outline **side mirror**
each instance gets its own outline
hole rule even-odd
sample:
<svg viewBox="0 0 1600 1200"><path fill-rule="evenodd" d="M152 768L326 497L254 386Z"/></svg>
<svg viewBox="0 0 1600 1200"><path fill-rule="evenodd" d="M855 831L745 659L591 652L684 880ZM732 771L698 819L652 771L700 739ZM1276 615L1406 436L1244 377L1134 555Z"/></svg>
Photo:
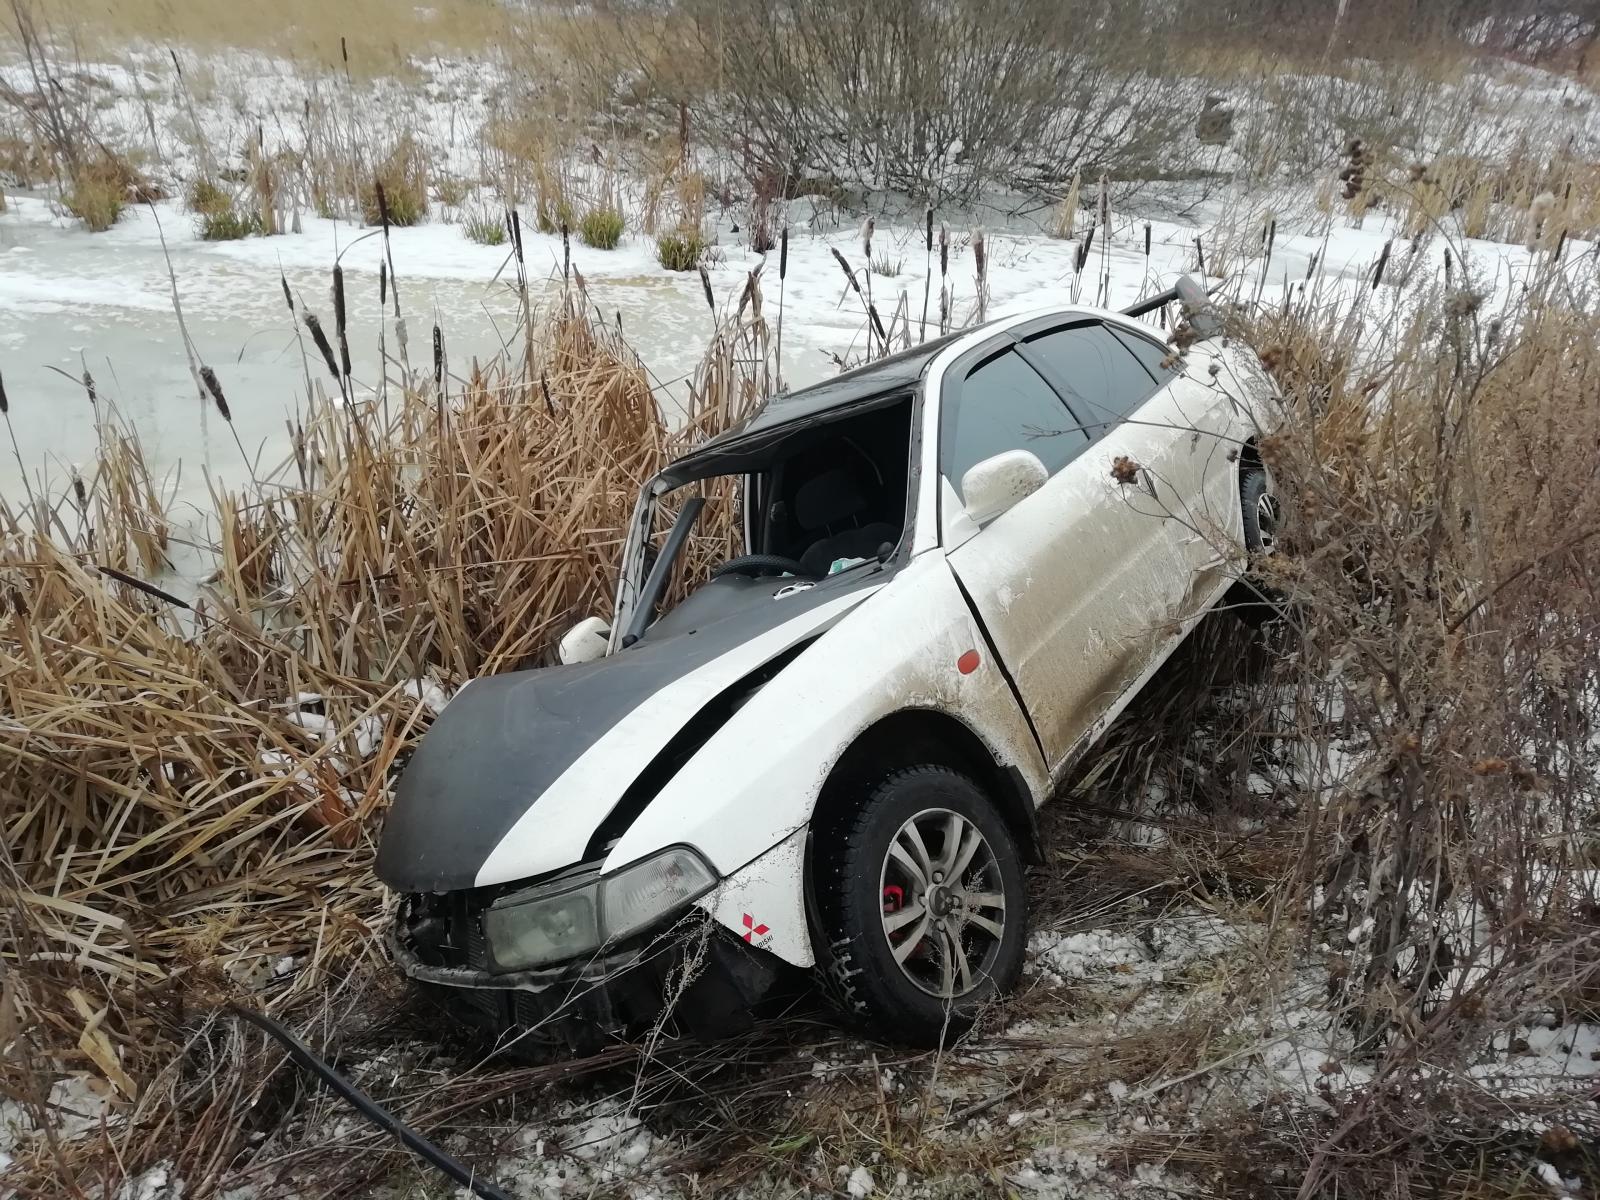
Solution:
<svg viewBox="0 0 1600 1200"><path fill-rule="evenodd" d="M567 665L590 662L605 656L609 640L610 626L600 617L589 617L572 627L562 638L559 644L558 652L561 663Z"/></svg>
<svg viewBox="0 0 1600 1200"><path fill-rule="evenodd" d="M962 476L961 489L966 515L977 525L985 524L1039 489L1048 481L1049 475L1041 460L1033 453L1021 449L1006 451L975 464Z"/></svg>

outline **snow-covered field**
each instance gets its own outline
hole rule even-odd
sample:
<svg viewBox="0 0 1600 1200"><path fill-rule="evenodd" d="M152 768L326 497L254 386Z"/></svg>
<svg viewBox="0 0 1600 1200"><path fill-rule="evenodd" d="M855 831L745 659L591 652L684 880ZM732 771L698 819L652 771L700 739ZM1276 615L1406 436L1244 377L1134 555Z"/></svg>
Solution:
<svg viewBox="0 0 1600 1200"><path fill-rule="evenodd" d="M0 358L23 464L60 484L93 457L95 419L81 379L86 371L145 436L147 454L181 500L204 497L203 466L226 481L241 470L232 442L194 392L173 307L174 287L200 358L218 372L246 446L270 467L286 453L285 419L305 393L301 350L279 277L328 321L330 269L341 262L350 299L354 378L369 387L378 379L378 238L361 225L294 210L300 233L206 243L177 198L130 208L112 230L92 235L43 193L12 194L0 221ZM1110 189L1110 228L1098 227L1081 271L1074 269L1098 199L1087 184L1072 239L1045 233L1053 215L1025 197L996 194L971 210L935 213L953 237L949 271L955 325L978 315L972 238L981 229L987 251L987 316L1065 302L1123 307L1197 269L1202 253L1232 294L1274 301L1309 283L1329 297L1361 289L1389 245L1388 294L1396 282L1439 275L1447 250L1466 266L1489 309L1515 294L1543 260L1520 246L1469 239L1446 227L1414 244L1381 210L1356 222L1313 203L1319 181L1249 189L1211 179L1191 184L1117 184ZM419 63L420 82L380 80L344 96L335 81L306 79L289 63L254 54L219 55L205 63L213 83L190 110L162 51L133 50L125 62L90 62L80 68L111 137L157 163L150 173L176 195L197 175L202 143L213 164L234 162L251 132L288 146L309 100L336 94L374 145L417 130L438 170L470 181L482 171L481 123L509 104L502 74L490 64L434 59ZM718 250L708 271L718 307L735 305L750 271L761 267L769 322L783 321L784 377L794 387L815 381L865 354L866 315L833 256L837 249L860 274L886 323L903 300L913 341L938 322L938 251L927 253L922 213L893 195L877 195L872 257L891 273L868 272L855 213L819 196L789 201L783 222L792 230L786 275L779 287L777 253L754 254L740 208L724 206L709 217ZM454 207L436 204L429 223L393 231L393 259L416 343L437 322L458 375L501 346L514 314L507 249L469 241L460 222L466 210L495 211L493 198L481 191ZM622 326L674 409L712 326L700 279L660 267L652 239L631 228L615 251L590 250L573 240L572 259L598 312ZM1522 92L1503 80L1485 81L1480 90L1493 106L1571 103L1570 86L1529 74ZM559 289L563 252L559 236L536 233L524 217L527 262L547 301ZM16 489L19 469L9 455L0 464L0 488ZM1563 259L1578 264L1593 247L1572 238ZM1275 222L1270 258L1263 254L1267 223ZM726 177L728 163L713 159L707 172Z"/></svg>
<svg viewBox="0 0 1600 1200"><path fill-rule="evenodd" d="M630 1064L500 1111L454 1146L519 1196L691 1197L738 1176L737 1195L1113 1197L1223 1194L1201 1165L1127 1152L1226 1113L1278 1106L1292 1119L1334 1119L1372 1073L1327 1009L1331 948L1319 942L1289 954L1249 903L1131 893L1108 905L1086 893L1036 930L1024 993L981 1035L940 1055L900 1055L812 1029L763 1043L757 1062L682 1084L673 1061ZM96 432L84 376L139 430L151 465L181 504L241 471L232 437L195 393L174 309L175 292L196 351L227 389L238 435L267 468L287 454L287 424L307 385L333 387L314 355L307 364L282 287L328 319L330 269L343 265L356 383L373 387L383 369L378 294L381 240L357 223L297 211L298 233L204 242L177 198L130 209L110 232L88 233L45 192L8 192L0 224L0 365L22 465L0 455L0 496L19 497L19 469L61 484L93 461ZM1124 307L1219 259L1229 295L1274 304L1311 291L1334 303L1369 293L1366 336L1377 344L1426 284L1473 290L1486 316L1512 303L1536 274L1563 270L1576 285L1596 279L1597 245L1572 236L1560 248L1467 238L1453 218L1415 240L1382 208L1358 220L1323 202L1336 166L1315 177L1250 187L1218 177L1178 184L1117 183L1086 255L1082 251L1096 203L1090 184L1072 237L1050 235L1050 214L1022 196L994 195L973 209L934 215L950 232L954 324L1069 302ZM788 269L752 249L743 207L712 206L717 253L706 272L717 309L735 306L751 272L761 271L768 322L783 326L783 376L798 387L866 355L866 316L835 255L859 271L897 344L936 325L941 273L917 207L877 195L869 272L858 212L812 196L788 202ZM111 135L143 153L176 195L208 152L231 163L250 132L288 145L307 99L341 87L259 54L217 55L192 117L159 53L134 47L124 61L88 64ZM469 241L459 220L486 192L392 234L392 256L415 348L439 325L456 375L496 353L516 315L505 249ZM676 406L713 325L700 275L663 270L652 239L631 228L615 251L570 247L588 299L605 320L618 322L659 383L662 405ZM481 61L419 61L416 80L381 80L339 100L376 142L408 129L423 139L441 170L468 180L482 174L481 125L513 102L500 71ZM1492 1096L1535 1086L1587 1105L1600 1064L1600 1027L1563 1014L1523 1013L1477 1055L1462 1085ZM263 1139L283 1150L222 1189L233 1200L319 1193L287 1163L295 1146L341 1144L370 1155L384 1142L334 1102L315 1100ZM1495 110L1562 108L1582 149L1594 149L1593 95L1552 76L1506 69L1474 93ZM409 1096L470 1085L472 1065L408 1043L355 1063L357 1081L386 1092L405 1071ZM50 1084L63 1138L92 1138L124 1118L98 1077L74 1070ZM754 1096L771 1141L733 1172L706 1138L707 1120L736 1122L742 1096ZM526 256L547 304L562 288L563 240L524 225ZM180 1200L189 1184L162 1163L106 1191L105 1200ZM16 1100L0 1100L0 1164L42 1137ZM396 1155L388 1195L446 1195ZM1570 1194L1557 1168L1528 1158L1528 1176L1552 1194ZM980 301L974 242L980 229L987 260ZM1064 854L1054 866L1069 877L1082 863Z"/></svg>

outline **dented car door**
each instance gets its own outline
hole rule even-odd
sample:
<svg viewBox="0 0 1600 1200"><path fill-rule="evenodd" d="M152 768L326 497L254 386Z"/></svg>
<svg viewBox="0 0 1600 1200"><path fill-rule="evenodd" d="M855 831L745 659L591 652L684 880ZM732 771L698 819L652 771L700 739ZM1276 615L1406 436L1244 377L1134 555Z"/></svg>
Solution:
<svg viewBox="0 0 1600 1200"><path fill-rule="evenodd" d="M1070 439L1071 452L1044 487L960 542L960 522L947 522L947 557L1016 683L1052 769L1059 769L1112 716L1131 687L1168 652L1200 605L1191 535L1178 516L1177 475L1187 480L1191 470L1180 447L1187 398L1175 395L1107 327L1092 321L1064 322L1058 319L1012 330L1016 343L1011 351L1060 402L1070 424L1053 436ZM995 403L992 359L946 374L940 462L952 502L959 502L959 477L965 459L960 442L963 411ZM1021 429L1015 446L1036 452L1053 439Z"/></svg>

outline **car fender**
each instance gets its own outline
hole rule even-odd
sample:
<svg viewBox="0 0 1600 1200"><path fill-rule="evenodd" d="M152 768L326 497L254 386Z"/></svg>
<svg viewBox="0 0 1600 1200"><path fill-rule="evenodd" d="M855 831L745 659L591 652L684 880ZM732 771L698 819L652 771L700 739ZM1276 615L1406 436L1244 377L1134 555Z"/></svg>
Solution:
<svg viewBox="0 0 1600 1200"><path fill-rule="evenodd" d="M914 558L889 584L830 628L732 716L668 782L615 844L604 866L607 872L674 844L689 844L702 852L725 882L699 901L721 924L795 965L808 966L815 960L804 916L804 832L832 768L857 737L883 718L911 708L945 713L964 723L986 746L1002 768L1015 768L1036 806L1047 794L1049 779L1035 738L1003 668L993 655L941 552Z"/></svg>

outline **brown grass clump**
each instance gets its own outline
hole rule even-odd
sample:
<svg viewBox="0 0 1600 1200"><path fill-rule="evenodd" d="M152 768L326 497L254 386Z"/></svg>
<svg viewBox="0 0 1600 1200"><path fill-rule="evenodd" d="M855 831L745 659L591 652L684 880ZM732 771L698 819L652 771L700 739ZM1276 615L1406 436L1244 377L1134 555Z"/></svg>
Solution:
<svg viewBox="0 0 1600 1200"><path fill-rule="evenodd" d="M429 210L427 160L419 143L409 135L405 135L376 163L371 176L360 184L360 203L363 220L368 225L379 225L384 217L378 198L380 184L387 206L387 217L390 225L409 226L422 222Z"/></svg>
<svg viewBox="0 0 1600 1200"><path fill-rule="evenodd" d="M675 271L691 271L699 265L708 248L708 242L698 229L680 228L674 231L660 235L656 241L657 259L664 268Z"/></svg>
<svg viewBox="0 0 1600 1200"><path fill-rule="evenodd" d="M124 160L108 153L98 154L71 169L61 201L71 214L81 220L91 232L102 232L114 225L128 203L159 198L159 194Z"/></svg>
<svg viewBox="0 0 1600 1200"><path fill-rule="evenodd" d="M210 179L202 176L194 180L184 194L185 207L192 213L199 215L207 215L227 210L232 206L231 197L221 188Z"/></svg>
<svg viewBox="0 0 1600 1200"><path fill-rule="evenodd" d="M615 249L619 243L624 229L624 221L620 212L611 207L599 207L586 212L579 223L580 240L589 247L605 250Z"/></svg>

